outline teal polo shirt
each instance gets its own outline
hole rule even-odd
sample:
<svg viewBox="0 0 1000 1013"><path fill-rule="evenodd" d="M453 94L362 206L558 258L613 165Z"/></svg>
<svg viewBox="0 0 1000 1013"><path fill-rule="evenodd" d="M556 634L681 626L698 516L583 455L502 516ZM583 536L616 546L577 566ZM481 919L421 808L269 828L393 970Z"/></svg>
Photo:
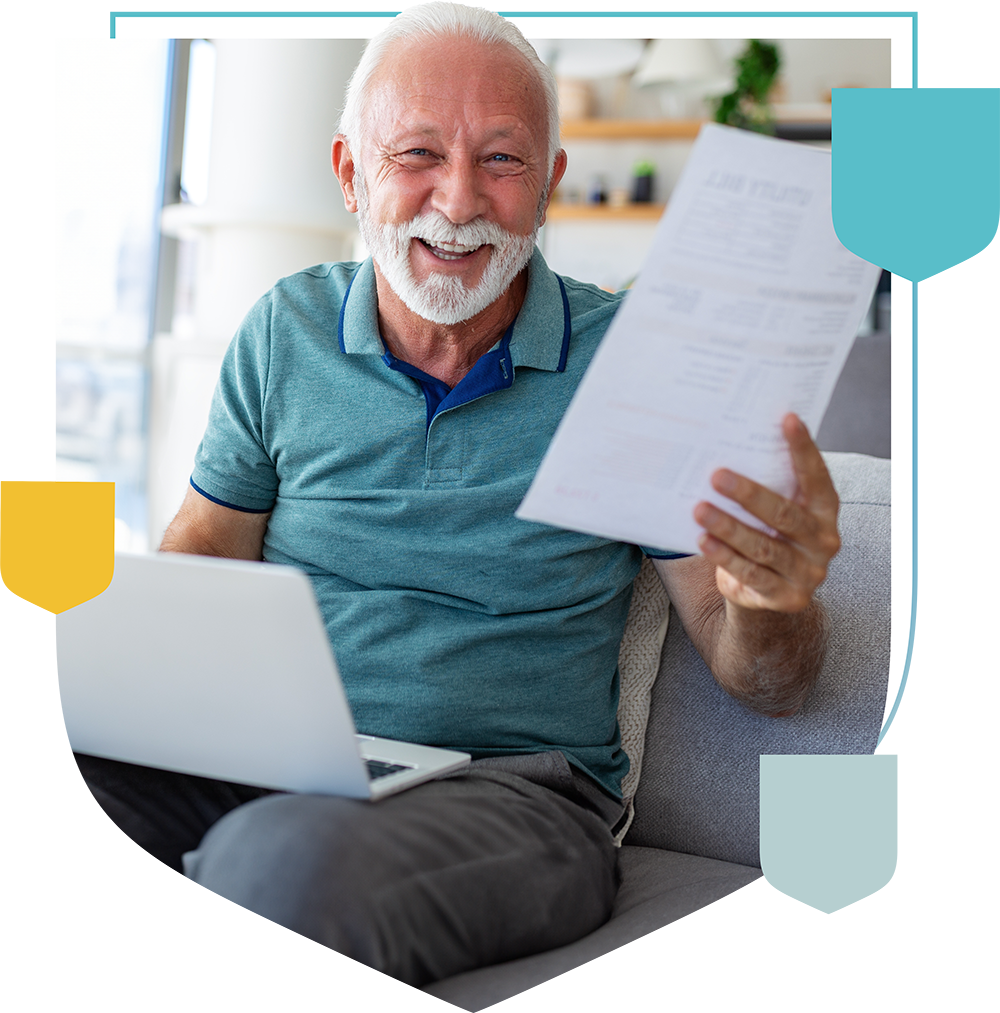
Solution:
<svg viewBox="0 0 1000 1013"><path fill-rule="evenodd" d="M390 356L379 336L373 263L324 264L283 279L253 307L228 349L191 480L197 491L238 510L271 511L264 543L265 560L297 566L310 575L359 732L464 750L477 757L559 750L615 796L628 766L616 720L619 690L617 655L641 552L637 547L517 519L514 514L621 297L552 273L537 250L531 260L525 301L512 327L453 390Z"/></svg>

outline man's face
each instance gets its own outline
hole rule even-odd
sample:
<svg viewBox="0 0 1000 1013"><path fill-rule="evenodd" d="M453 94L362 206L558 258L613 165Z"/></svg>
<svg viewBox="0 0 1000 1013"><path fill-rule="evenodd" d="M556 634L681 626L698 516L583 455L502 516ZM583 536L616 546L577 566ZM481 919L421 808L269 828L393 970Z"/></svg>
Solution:
<svg viewBox="0 0 1000 1013"><path fill-rule="evenodd" d="M392 48L377 71L366 115L366 130L355 165L355 187L362 238L392 289L414 313L439 323L452 324L469 318L499 299L528 261L547 200L547 134L544 101L532 71L509 46L487 47L467 39L407 42Z"/></svg>

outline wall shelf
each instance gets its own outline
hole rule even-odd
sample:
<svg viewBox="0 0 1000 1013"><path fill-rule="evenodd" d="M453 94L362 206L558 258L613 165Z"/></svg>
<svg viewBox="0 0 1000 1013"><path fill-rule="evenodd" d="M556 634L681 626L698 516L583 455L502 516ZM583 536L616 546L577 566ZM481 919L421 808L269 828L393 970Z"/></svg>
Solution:
<svg viewBox="0 0 1000 1013"><path fill-rule="evenodd" d="M633 140L694 140L706 120L696 119L637 120L593 118L589 119L564 121L561 126L561 136L563 140L620 141ZM795 140L830 140L830 108L827 104L776 106L776 137Z"/></svg>
<svg viewBox="0 0 1000 1013"><path fill-rule="evenodd" d="M629 204L619 207L612 207L606 204L596 205L580 203L576 204L553 202L545 213L547 222L565 221L608 222L620 222L635 221L656 222L662 215L666 205L650 203Z"/></svg>
<svg viewBox="0 0 1000 1013"><path fill-rule="evenodd" d="M561 125L561 135L564 140L693 140L697 135L704 121L700 119L654 120L637 120L593 118L589 119L564 121Z"/></svg>

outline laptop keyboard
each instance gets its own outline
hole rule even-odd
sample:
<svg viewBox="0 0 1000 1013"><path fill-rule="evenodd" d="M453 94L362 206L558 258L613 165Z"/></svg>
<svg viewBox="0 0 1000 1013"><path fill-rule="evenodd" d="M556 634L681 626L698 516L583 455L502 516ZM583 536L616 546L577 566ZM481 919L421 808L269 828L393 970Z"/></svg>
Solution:
<svg viewBox="0 0 1000 1013"><path fill-rule="evenodd" d="M373 759L365 759L370 779L374 780L403 770L412 769L409 765L395 764Z"/></svg>

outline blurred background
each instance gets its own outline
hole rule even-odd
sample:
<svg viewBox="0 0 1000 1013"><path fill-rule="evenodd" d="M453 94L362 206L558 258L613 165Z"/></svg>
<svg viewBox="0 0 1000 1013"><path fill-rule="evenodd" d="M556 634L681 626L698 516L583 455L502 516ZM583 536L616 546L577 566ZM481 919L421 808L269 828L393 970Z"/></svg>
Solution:
<svg viewBox="0 0 1000 1013"><path fill-rule="evenodd" d="M67 267L58 291L57 396L57 479L116 482L116 547L136 552L155 547L183 497L223 353L247 309L281 276L322 261L359 258L366 255L330 167L328 151L349 77L363 49L364 40L196 40L61 43L56 127L68 153L62 187L54 196L59 261ZM531 40L557 76L567 169L538 240L553 270L615 290L632 283L700 126L709 118L830 149L830 91L836 87L890 87L889 40L629 40ZM819 435L822 448L889 456L889 381L890 283L884 275Z"/></svg>

